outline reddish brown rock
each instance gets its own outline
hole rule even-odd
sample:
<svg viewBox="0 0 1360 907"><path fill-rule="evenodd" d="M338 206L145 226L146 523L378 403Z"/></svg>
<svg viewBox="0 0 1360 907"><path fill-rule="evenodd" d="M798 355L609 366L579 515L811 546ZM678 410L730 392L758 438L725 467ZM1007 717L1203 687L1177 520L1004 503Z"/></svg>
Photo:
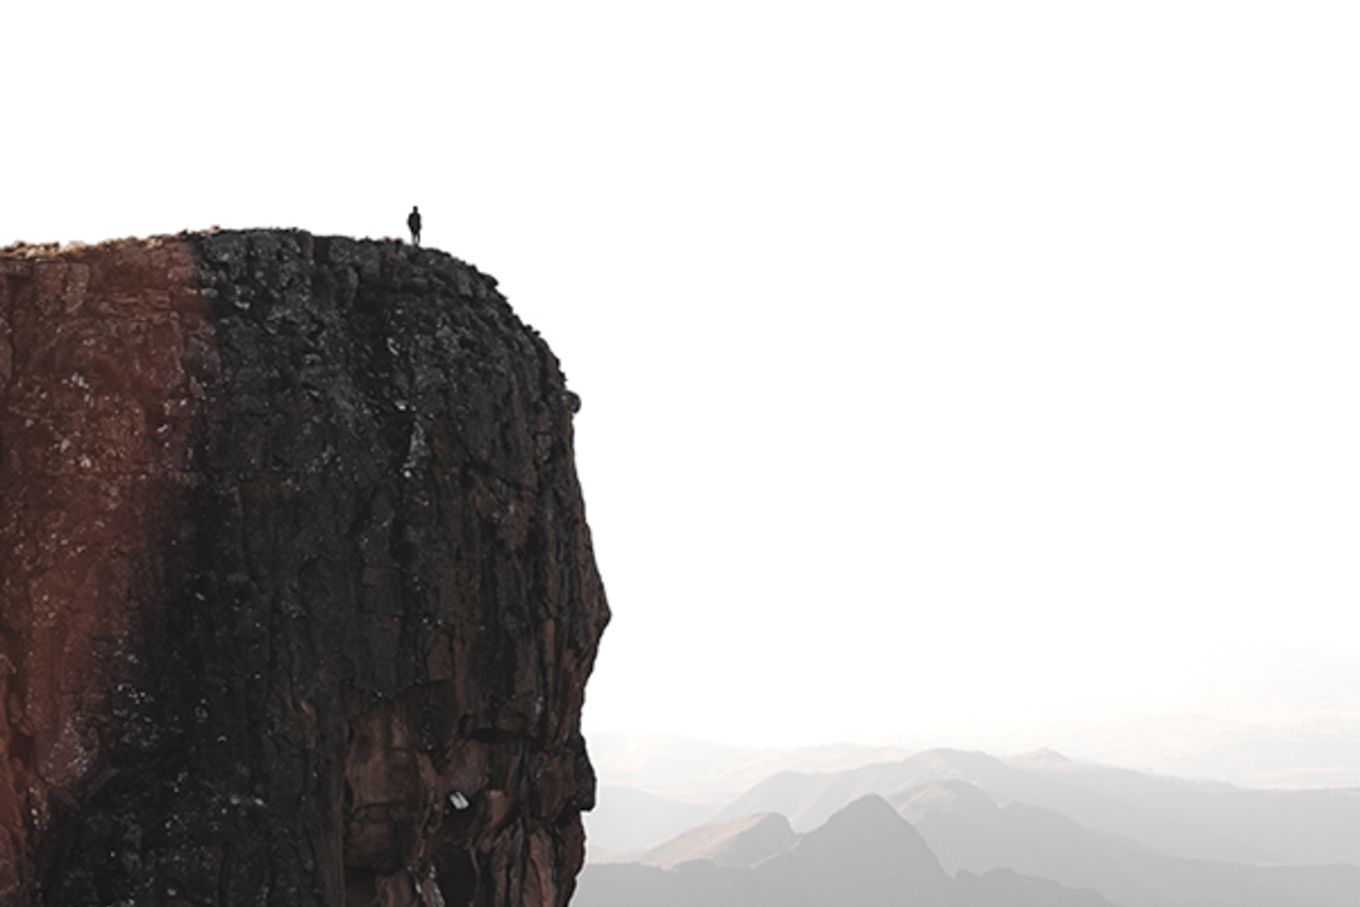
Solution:
<svg viewBox="0 0 1360 907"><path fill-rule="evenodd" d="M74 249L23 247L0 252L0 816L0 904L565 905L583 856L579 812L593 805L594 780L578 727L584 687L608 613L593 559L572 457L571 417L575 402L548 347L515 317L489 278L439 252L292 232L263 231L186 236Z"/></svg>

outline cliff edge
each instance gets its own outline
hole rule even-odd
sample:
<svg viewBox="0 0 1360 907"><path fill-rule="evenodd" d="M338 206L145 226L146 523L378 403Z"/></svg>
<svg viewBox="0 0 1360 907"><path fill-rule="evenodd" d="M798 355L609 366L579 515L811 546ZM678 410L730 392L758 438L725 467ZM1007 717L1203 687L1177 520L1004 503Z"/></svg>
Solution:
<svg viewBox="0 0 1360 907"><path fill-rule="evenodd" d="M609 613L594 560L572 453L573 397L547 344L516 318L491 278L438 251L290 231L200 233L75 248L17 246L0 255L0 907L76 905L565 905L583 858L580 811L593 806L594 777L579 729L583 690Z"/></svg>

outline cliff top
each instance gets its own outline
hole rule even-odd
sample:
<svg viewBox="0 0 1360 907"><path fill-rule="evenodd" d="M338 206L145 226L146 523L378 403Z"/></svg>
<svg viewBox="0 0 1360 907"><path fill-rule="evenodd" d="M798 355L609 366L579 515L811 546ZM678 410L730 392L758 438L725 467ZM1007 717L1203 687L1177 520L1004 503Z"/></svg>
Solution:
<svg viewBox="0 0 1360 907"><path fill-rule="evenodd" d="M253 237L293 237L301 243L350 244L361 247L370 247L426 264L442 261L474 271L493 286L498 283L495 278L478 270L474 265L436 248L424 246L414 246L399 238L357 238L336 234L315 234L299 228L252 228L230 229L212 227L205 230L187 230L174 234L158 234L147 237L126 237L110 239L91 244L79 241L34 243L20 241L0 248L0 258L34 261L54 260L79 261L91 256L137 250L152 250L171 247L178 243L237 237L248 240Z"/></svg>

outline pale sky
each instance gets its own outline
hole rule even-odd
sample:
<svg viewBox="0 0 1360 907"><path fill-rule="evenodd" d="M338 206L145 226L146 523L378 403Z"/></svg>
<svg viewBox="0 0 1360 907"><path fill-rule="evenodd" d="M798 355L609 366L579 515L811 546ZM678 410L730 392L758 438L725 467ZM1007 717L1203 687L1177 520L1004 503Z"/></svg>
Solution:
<svg viewBox="0 0 1360 907"><path fill-rule="evenodd" d="M614 617L588 697L588 728L664 730L735 742L916 741L1104 749L1080 730L1093 715L1131 739L1187 727L1360 727L1360 162L1360 8L1349 2L784 2L588 3L8 3L3 16L0 240L90 240L209 227L284 226L368 236L400 235L413 202L425 213L425 240L496 274L516 310L551 341L585 407L577 418L577 457Z"/></svg>

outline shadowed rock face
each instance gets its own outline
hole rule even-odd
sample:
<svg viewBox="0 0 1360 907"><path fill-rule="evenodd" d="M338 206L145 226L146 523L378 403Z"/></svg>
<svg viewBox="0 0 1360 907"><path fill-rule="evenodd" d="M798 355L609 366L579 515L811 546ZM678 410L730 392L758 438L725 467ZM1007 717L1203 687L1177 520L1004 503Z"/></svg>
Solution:
<svg viewBox="0 0 1360 907"><path fill-rule="evenodd" d="M0 767L0 905L565 905L583 856L579 812L593 805L594 778L578 728L584 688L607 616L573 464L571 418L576 404L547 345L515 317L489 278L439 252L293 232L263 231L184 236L71 250L26 246L0 252Z"/></svg>

